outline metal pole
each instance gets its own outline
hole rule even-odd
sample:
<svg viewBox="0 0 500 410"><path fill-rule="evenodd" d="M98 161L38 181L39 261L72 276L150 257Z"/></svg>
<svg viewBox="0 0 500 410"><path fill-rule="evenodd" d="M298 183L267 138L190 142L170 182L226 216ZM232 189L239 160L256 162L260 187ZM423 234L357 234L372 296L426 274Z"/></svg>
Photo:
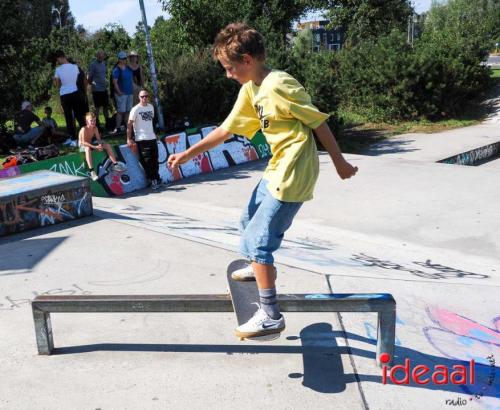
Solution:
<svg viewBox="0 0 500 410"><path fill-rule="evenodd" d="M165 128L162 109L159 94L156 69L150 37L143 0L139 0L140 7L142 16L142 20L144 28L146 39L146 44L149 63L152 80L153 90L158 116L158 124L160 129L164 130Z"/></svg>

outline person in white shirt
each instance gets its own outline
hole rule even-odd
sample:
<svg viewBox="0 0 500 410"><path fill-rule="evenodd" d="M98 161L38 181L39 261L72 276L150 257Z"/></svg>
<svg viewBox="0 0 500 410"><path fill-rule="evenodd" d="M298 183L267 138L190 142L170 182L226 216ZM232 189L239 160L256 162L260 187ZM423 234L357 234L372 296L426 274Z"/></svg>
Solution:
<svg viewBox="0 0 500 410"><path fill-rule="evenodd" d="M63 50L58 50L55 55L58 66L55 71L54 80L55 85L60 88L60 95L61 103L64 113L68 133L70 137L64 144L76 147L77 143L76 138L75 117L81 127L85 126L85 109L82 103L81 93L79 91L77 85L79 70L77 65L69 63Z"/></svg>
<svg viewBox="0 0 500 410"><path fill-rule="evenodd" d="M132 150L136 144L138 149L140 162L144 170L153 190L157 190L161 184L161 180L159 174L158 151L157 140L153 125L154 111L153 105L148 102L149 92L142 88L139 92L139 103L131 109L127 126L127 144ZM135 138L131 137L134 132Z"/></svg>

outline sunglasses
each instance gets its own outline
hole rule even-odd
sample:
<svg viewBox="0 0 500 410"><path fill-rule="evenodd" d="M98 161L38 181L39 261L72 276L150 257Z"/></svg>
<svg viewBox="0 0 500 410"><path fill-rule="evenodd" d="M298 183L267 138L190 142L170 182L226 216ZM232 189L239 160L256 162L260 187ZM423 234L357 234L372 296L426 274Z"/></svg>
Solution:
<svg viewBox="0 0 500 410"><path fill-rule="evenodd" d="M147 98L150 96L148 95L141 95L138 97L143 98Z"/></svg>

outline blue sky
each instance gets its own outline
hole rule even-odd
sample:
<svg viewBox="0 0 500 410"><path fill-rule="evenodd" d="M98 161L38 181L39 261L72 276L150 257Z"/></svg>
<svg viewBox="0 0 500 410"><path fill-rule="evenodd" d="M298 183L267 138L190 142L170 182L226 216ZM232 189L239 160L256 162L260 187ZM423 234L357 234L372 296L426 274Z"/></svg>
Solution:
<svg viewBox="0 0 500 410"><path fill-rule="evenodd" d="M138 0L69 0L70 7L73 14L76 19L77 24L81 24L90 31L94 31L109 23L121 23L130 34L134 34L136 24L141 18ZM156 0L144 0L147 16L148 24L152 25L157 17L165 14L161 9L160 3ZM429 9L432 0L412 0L417 12L422 12Z"/></svg>

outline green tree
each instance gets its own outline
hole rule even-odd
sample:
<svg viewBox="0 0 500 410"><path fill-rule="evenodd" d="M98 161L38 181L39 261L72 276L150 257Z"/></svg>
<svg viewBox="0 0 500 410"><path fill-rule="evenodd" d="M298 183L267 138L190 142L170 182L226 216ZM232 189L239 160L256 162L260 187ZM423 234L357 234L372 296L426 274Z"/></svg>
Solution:
<svg viewBox="0 0 500 410"><path fill-rule="evenodd" d="M313 2L306 0L244 0L237 2L230 0L213 1L209 0L162 0L164 8L171 16L170 34L175 38L175 42L182 49L196 50L204 48L211 45L218 31L229 23L239 21L246 22L264 34L269 54L271 58L281 53L287 42L287 36L292 30L292 23L313 7Z"/></svg>
<svg viewBox="0 0 500 410"><path fill-rule="evenodd" d="M39 59L40 55L37 50L44 47L44 42L39 39L51 30L51 5L49 1L34 2L22 0L3 0L0 4L0 18L2 22L0 26L0 68L0 92L2 96L0 103L0 125L11 119L15 111L19 110L20 103L26 96L27 80L34 74L32 69L43 69L46 63L44 58Z"/></svg>
<svg viewBox="0 0 500 410"><path fill-rule="evenodd" d="M405 31L407 25L408 17L412 12L412 8L410 4L410 0L328 0L326 8L328 17L331 21L331 25L337 27L343 27L346 31L347 38L346 43L347 46L354 45L364 41L377 38L388 34L394 29Z"/></svg>

